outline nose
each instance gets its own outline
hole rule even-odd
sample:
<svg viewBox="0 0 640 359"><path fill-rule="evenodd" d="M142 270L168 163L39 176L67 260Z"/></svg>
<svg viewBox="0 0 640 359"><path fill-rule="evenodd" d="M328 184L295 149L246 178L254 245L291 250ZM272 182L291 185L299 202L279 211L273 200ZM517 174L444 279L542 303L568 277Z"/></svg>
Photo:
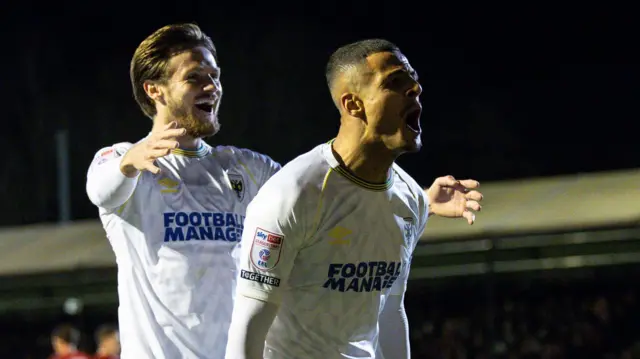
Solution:
<svg viewBox="0 0 640 359"><path fill-rule="evenodd" d="M406 93L407 96L411 98L417 98L422 92L422 88L420 84L416 81L414 81L413 86L408 89Z"/></svg>
<svg viewBox="0 0 640 359"><path fill-rule="evenodd" d="M203 89L204 92L212 93L217 92L221 92L222 90L221 84L219 80L211 76L207 76L207 80L205 82Z"/></svg>

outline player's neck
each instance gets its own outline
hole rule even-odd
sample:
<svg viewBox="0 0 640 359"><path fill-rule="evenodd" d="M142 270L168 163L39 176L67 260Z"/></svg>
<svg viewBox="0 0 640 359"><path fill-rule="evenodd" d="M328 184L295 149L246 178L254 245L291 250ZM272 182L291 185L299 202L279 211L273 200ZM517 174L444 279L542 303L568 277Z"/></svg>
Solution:
<svg viewBox="0 0 640 359"><path fill-rule="evenodd" d="M390 155L388 150L382 149L380 144L371 143L364 141L361 136L351 131L341 129L339 133L332 145L332 149L338 161L352 173L359 178L371 183L383 183L387 181L390 168L395 160L395 156Z"/></svg>
<svg viewBox="0 0 640 359"><path fill-rule="evenodd" d="M201 139L193 137L186 135L176 138L179 144L179 148L186 150L197 150L201 145ZM158 114L154 119L153 123L152 132L161 131L171 120L163 118Z"/></svg>

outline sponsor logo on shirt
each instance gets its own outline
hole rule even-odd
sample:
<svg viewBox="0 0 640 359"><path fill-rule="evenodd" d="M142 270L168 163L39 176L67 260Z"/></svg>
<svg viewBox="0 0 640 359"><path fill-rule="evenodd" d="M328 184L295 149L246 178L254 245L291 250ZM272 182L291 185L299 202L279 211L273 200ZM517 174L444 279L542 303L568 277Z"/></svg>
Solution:
<svg viewBox="0 0 640 359"><path fill-rule="evenodd" d="M391 287L402 271L404 265L400 262L372 261L368 262L348 263L335 263L329 264L328 271L328 278L322 287L332 290L342 292L366 292L381 291Z"/></svg>
<svg viewBox="0 0 640 359"><path fill-rule="evenodd" d="M265 284L272 286L279 287L280 283L280 279L262 274L261 273L251 272L245 270L241 270L240 278L260 283Z"/></svg>
<svg viewBox="0 0 640 359"><path fill-rule="evenodd" d="M158 184L162 186L161 193L176 193L178 190L179 182L172 179L168 177L161 177L157 182Z"/></svg>
<svg viewBox="0 0 640 359"><path fill-rule="evenodd" d="M236 242L241 240L245 216L234 213L226 212L165 212L163 215L163 221L165 230L164 235L164 242L187 241L197 241L206 240Z"/></svg>
<svg viewBox="0 0 640 359"><path fill-rule="evenodd" d="M265 230L261 228L257 228L254 237L251 249L251 260L254 266L260 270L266 271L275 268L279 261L284 237L281 235Z"/></svg>

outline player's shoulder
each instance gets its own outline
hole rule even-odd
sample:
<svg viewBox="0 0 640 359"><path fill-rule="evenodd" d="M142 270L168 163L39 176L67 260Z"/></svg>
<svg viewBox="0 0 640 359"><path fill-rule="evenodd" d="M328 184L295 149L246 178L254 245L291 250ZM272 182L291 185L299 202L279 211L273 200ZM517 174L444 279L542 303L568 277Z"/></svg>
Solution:
<svg viewBox="0 0 640 359"><path fill-rule="evenodd" d="M409 187L410 191L414 193L419 199L424 199L425 195L423 187L411 176L400 166L396 163L393 164L394 175L400 178L394 180L400 180L403 182Z"/></svg>
<svg viewBox="0 0 640 359"><path fill-rule="evenodd" d="M214 158L242 163L246 165L276 165L281 166L269 156L267 155L250 149L227 145L218 145L213 147L212 148L211 153Z"/></svg>
<svg viewBox="0 0 640 359"><path fill-rule="evenodd" d="M330 169L329 165L322 154L322 147L326 145L319 145L309 151L298 156L289 162L273 177L273 182L287 185L306 186L322 183L327 173Z"/></svg>
<svg viewBox="0 0 640 359"><path fill-rule="evenodd" d="M134 144L130 142L120 142L111 145L100 148L94 155L91 165L100 165L104 163L109 160L118 158L124 155Z"/></svg>
<svg viewBox="0 0 640 359"><path fill-rule="evenodd" d="M116 155L114 156L122 155L132 147L134 146L134 143L128 142L118 142L120 143L115 143L111 145L103 147L98 150L95 155L97 157L103 157L111 155Z"/></svg>
<svg viewBox="0 0 640 359"><path fill-rule="evenodd" d="M267 181L260 192L286 194L287 197L294 198L313 196L320 192L327 173L330 169L321 152L321 145L320 145L307 152L298 156L289 162Z"/></svg>

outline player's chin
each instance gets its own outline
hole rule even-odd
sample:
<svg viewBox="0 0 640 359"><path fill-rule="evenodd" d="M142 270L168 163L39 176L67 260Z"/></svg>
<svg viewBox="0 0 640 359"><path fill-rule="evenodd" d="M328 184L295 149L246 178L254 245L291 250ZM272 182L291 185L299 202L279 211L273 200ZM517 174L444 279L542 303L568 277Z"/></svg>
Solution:
<svg viewBox="0 0 640 359"><path fill-rule="evenodd" d="M421 131L407 128L403 132L403 150L406 152L418 152L422 147L421 135Z"/></svg>
<svg viewBox="0 0 640 359"><path fill-rule="evenodd" d="M216 117L209 119L197 118L192 122L185 126L188 135L194 138L205 138L213 136L219 131L220 125Z"/></svg>

